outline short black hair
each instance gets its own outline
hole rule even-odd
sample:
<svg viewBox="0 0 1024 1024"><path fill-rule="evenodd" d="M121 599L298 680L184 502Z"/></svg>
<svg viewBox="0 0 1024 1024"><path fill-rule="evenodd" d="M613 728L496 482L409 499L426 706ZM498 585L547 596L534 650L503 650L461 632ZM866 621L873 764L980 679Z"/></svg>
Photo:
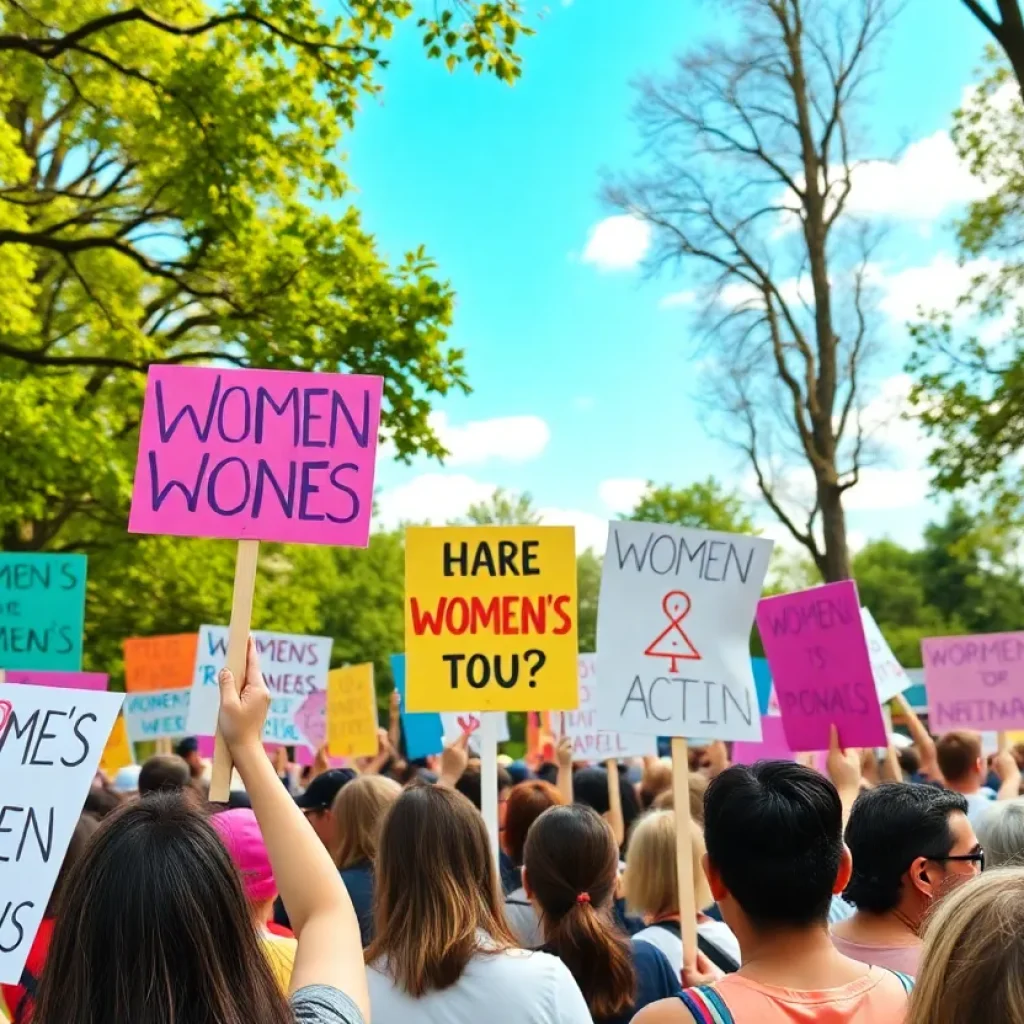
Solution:
<svg viewBox="0 0 1024 1024"><path fill-rule="evenodd" d="M468 799L478 810L482 810L481 801L481 773L478 767L474 766L466 769L455 785L456 790ZM497 775L498 779L498 793L511 788L513 784L512 778L502 765L498 765Z"/></svg>
<svg viewBox="0 0 1024 1024"><path fill-rule="evenodd" d="M177 792L185 789L191 783L191 772L187 763L176 754L159 754L151 757L144 763L140 771L138 781L138 793L143 797L154 792Z"/></svg>
<svg viewBox="0 0 1024 1024"><path fill-rule="evenodd" d="M573 798L575 803L589 806L600 815L606 814L610 809L607 768L601 766L593 766L580 769L573 775ZM625 772L619 771L620 800L626 836L628 836L633 823L641 814L640 804L635 789L625 778Z"/></svg>
<svg viewBox="0 0 1024 1024"><path fill-rule="evenodd" d="M844 895L846 900L861 910L883 914L899 904L902 877L915 859L922 856L947 856L956 842L949 826L949 816L957 811L967 814L969 804L961 794L935 787L900 783L887 783L861 793L854 804L844 836L853 858L853 873Z"/></svg>
<svg viewBox="0 0 1024 1024"><path fill-rule="evenodd" d="M826 922L843 851L842 804L834 785L817 771L786 761L763 761L750 766L732 766L710 783L705 798L705 838L708 857L721 876L722 881L755 928L799 927Z"/></svg>

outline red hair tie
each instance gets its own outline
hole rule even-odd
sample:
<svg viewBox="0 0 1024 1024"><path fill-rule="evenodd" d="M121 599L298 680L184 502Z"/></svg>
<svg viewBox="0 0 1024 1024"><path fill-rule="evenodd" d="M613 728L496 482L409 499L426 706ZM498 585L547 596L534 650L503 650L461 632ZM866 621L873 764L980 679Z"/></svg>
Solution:
<svg viewBox="0 0 1024 1024"><path fill-rule="evenodd" d="M584 904L591 904L591 898L589 892L582 892L577 895L576 900L577 904L581 905Z"/></svg>

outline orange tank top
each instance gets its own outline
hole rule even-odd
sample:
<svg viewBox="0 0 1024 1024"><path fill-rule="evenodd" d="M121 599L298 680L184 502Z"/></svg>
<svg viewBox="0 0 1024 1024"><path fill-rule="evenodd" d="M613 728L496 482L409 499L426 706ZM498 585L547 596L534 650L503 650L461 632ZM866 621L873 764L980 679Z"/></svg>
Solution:
<svg viewBox="0 0 1024 1024"><path fill-rule="evenodd" d="M905 1020L912 981L908 977L872 966L865 976L844 986L821 990L796 990L764 985L736 974L728 975L713 986L685 990L682 996L684 1004L698 1024L901 1024Z"/></svg>

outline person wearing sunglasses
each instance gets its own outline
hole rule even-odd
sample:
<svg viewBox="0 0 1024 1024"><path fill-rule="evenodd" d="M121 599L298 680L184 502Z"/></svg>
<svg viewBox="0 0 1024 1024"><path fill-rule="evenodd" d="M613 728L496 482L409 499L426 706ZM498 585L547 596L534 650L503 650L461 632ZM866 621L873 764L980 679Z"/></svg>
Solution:
<svg viewBox="0 0 1024 1024"><path fill-rule="evenodd" d="M851 918L832 927L833 942L839 951L854 960L916 976L921 953L920 931L927 912L948 892L979 874L984 866L984 853L968 819L968 804L962 794L932 787L892 782L861 793L854 804L844 836L852 857L853 871L844 896L857 910Z"/></svg>

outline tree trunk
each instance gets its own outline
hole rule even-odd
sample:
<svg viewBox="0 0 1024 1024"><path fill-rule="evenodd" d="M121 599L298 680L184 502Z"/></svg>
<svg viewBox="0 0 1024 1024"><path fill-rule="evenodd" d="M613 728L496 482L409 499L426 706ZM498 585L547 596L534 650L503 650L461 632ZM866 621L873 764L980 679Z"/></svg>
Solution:
<svg viewBox="0 0 1024 1024"><path fill-rule="evenodd" d="M835 484L818 483L818 498L822 516L822 525L824 544L824 554L823 565L819 566L823 573L825 582L833 582L851 578L852 574L850 565L845 516L839 488Z"/></svg>

